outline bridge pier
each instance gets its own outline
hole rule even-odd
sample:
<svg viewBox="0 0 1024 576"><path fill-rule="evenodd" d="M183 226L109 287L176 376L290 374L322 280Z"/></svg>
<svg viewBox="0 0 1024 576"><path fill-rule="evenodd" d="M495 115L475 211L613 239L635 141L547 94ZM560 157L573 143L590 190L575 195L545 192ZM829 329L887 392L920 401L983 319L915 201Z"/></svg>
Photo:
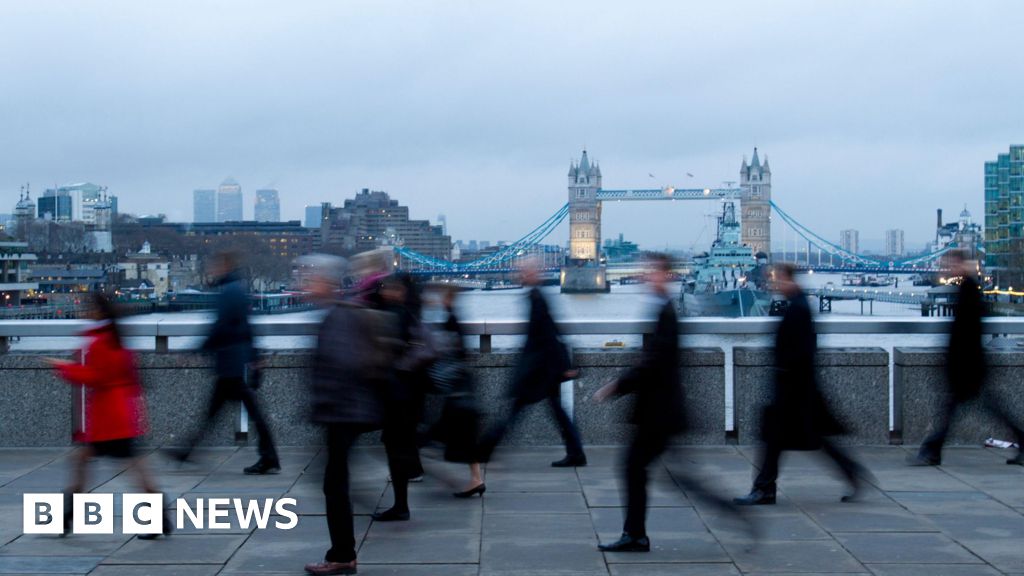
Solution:
<svg viewBox="0 0 1024 576"><path fill-rule="evenodd" d="M610 291L610 286L607 280L607 272L604 266L570 266L562 267L560 278L561 293L605 293Z"/></svg>

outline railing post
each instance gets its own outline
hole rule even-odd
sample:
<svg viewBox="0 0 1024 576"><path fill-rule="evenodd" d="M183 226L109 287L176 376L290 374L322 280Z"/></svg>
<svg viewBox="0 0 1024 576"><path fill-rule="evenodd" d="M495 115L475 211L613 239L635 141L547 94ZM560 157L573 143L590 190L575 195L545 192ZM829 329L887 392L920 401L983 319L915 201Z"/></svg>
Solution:
<svg viewBox="0 0 1024 576"><path fill-rule="evenodd" d="M165 335L157 335L156 338L156 343L155 348L157 353L169 353L169 337Z"/></svg>
<svg viewBox="0 0 1024 576"><path fill-rule="evenodd" d="M642 348L649 348L652 344L654 334L651 333L644 333L642 336Z"/></svg>
<svg viewBox="0 0 1024 576"><path fill-rule="evenodd" d="M9 352L10 348L9 338L6 336L0 336L0 354L3 354Z"/></svg>
<svg viewBox="0 0 1024 576"><path fill-rule="evenodd" d="M492 342L490 334L480 334L479 337L479 349L480 353L491 353L492 349Z"/></svg>

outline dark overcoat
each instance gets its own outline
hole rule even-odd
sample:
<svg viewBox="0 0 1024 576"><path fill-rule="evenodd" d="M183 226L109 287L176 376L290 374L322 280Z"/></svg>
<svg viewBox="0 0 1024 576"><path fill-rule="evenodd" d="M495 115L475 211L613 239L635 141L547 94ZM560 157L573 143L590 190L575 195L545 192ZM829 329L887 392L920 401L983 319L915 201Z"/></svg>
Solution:
<svg viewBox="0 0 1024 576"><path fill-rule="evenodd" d="M764 414L763 431L766 442L777 442L782 449L793 450L813 450L821 447L821 437L844 433L844 428L830 410L819 389L815 372L815 358L817 349L816 334L810 309L805 295L802 291L788 299L788 306L779 324L774 348L775 366L773 397Z"/></svg>
<svg viewBox="0 0 1024 576"><path fill-rule="evenodd" d="M567 347L559 339L557 328L546 301L538 288L533 287L528 294L530 309L526 340L513 374L511 394L520 404L531 404L544 399L554 392L564 379L564 373L571 368Z"/></svg>
<svg viewBox="0 0 1024 576"><path fill-rule="evenodd" d="M641 430L657 435L669 436L683 432L686 427L684 407L684 395L680 374L678 321L674 301L666 300L659 310L656 327L648 346L644 349L640 362L618 380L617 394L635 394L636 398L632 420Z"/></svg>
<svg viewBox="0 0 1024 576"><path fill-rule="evenodd" d="M948 345L947 376L950 389L954 397L961 402L977 395L985 381L986 373L986 363L982 341L982 317L984 313L984 305L978 284L973 278L965 277L960 284Z"/></svg>

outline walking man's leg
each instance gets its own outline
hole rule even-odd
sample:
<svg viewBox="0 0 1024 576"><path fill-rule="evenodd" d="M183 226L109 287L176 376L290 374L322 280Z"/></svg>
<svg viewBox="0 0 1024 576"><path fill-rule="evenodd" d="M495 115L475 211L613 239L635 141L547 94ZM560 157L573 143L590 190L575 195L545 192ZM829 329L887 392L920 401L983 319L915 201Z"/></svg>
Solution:
<svg viewBox="0 0 1024 576"><path fill-rule="evenodd" d="M746 496L734 499L733 503L739 505L768 505L775 504L777 488L776 484L779 472L779 463L782 451L778 440L771 439L762 447L761 456L761 467L754 481L752 491Z"/></svg>
<svg viewBox="0 0 1024 576"><path fill-rule="evenodd" d="M834 461L850 484L852 489L851 493L842 497L842 501L847 502L855 501L861 497L863 488L864 481L869 477L869 473L866 468L855 460L843 449L827 438L823 438L821 441L823 452Z"/></svg>
<svg viewBox="0 0 1024 576"><path fill-rule="evenodd" d="M627 493L627 507L622 536L616 542L599 546L600 550L612 552L649 552L650 544L646 531L648 466L664 451L667 439L658 435L646 434L641 431L634 438L627 452L624 464L624 476Z"/></svg>
<svg viewBox="0 0 1024 576"><path fill-rule="evenodd" d="M552 467L562 467L585 466L587 462L578 430L562 405L560 387L555 387L548 397L548 402L557 422L566 448L566 457L561 460L552 462Z"/></svg>
<svg viewBox="0 0 1024 576"><path fill-rule="evenodd" d="M195 447L201 440L230 396L230 391L222 380L218 380L214 385L203 420L187 439L185 447L178 449L165 449L166 455L182 463L188 460Z"/></svg>
<svg viewBox="0 0 1024 576"><path fill-rule="evenodd" d="M939 465L941 461L941 454L953 417L959 405L958 401L950 395L944 401L933 423L934 429L924 440L916 456L909 461L913 465Z"/></svg>
<svg viewBox="0 0 1024 576"><path fill-rule="evenodd" d="M280 463L267 421L258 403L253 390L241 380L238 384L238 395L246 409L250 421L256 429L258 440L259 462L244 469L246 474L260 474L275 473L280 471Z"/></svg>
<svg viewBox="0 0 1024 576"><path fill-rule="evenodd" d="M353 516L349 491L349 471L348 467L349 451L357 435L352 429L344 425L330 425L327 430L327 446L328 456L324 476L323 491L325 496L326 514L331 543L331 547L325 555L325 564L351 565L351 573L355 573L356 559Z"/></svg>

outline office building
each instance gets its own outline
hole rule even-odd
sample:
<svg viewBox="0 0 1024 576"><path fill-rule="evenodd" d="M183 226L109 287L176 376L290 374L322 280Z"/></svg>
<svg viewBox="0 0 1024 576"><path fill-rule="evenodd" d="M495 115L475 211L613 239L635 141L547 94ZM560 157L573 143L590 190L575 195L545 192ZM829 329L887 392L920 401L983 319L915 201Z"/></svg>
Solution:
<svg viewBox="0 0 1024 576"><path fill-rule="evenodd" d="M261 189L256 191L256 195L254 213L254 220L258 222L281 222L280 209L279 194L276 189Z"/></svg>
<svg viewBox="0 0 1024 576"><path fill-rule="evenodd" d="M428 220L410 220L408 207L399 205L398 200L392 200L386 192L364 189L352 199L346 199L342 207L325 206L326 220L321 228L321 245L348 253L357 253L385 246L400 246L436 258L447 260L451 258L451 238L444 234L440 226L432 225Z"/></svg>
<svg viewBox="0 0 1024 576"><path fill-rule="evenodd" d="M186 256L194 252L195 246L217 238L234 237L258 242L268 249L267 253L276 257L293 258L312 253L314 240L319 232L303 227L299 221L277 222L256 222L252 221L221 223L170 223L159 219L141 220L137 222L145 232L146 230L170 232L174 234L152 234L153 240L152 251L180 256ZM180 252L182 244L175 236L183 237L195 241L184 244L186 252Z"/></svg>
<svg viewBox="0 0 1024 576"><path fill-rule="evenodd" d="M39 290L38 283L30 281L30 268L37 259L36 255L29 252L27 244L22 242L0 242L0 305L9 306L16 306L21 304L21 300L27 292Z"/></svg>
<svg viewBox="0 0 1024 576"><path fill-rule="evenodd" d="M193 222L198 223L211 223L217 221L216 190L210 189L196 189L193 193Z"/></svg>
<svg viewBox="0 0 1024 576"><path fill-rule="evenodd" d="M900 229L885 230L885 255L898 258L905 255L904 231Z"/></svg>
<svg viewBox="0 0 1024 576"><path fill-rule="evenodd" d="M217 192L217 222L239 222L243 220L243 196L240 184L232 178L228 178L219 185Z"/></svg>
<svg viewBox="0 0 1024 576"><path fill-rule="evenodd" d="M95 211L97 206L102 204L104 209L109 209L114 217L117 212L117 197L106 195L106 188L87 182L64 185L57 188L45 190L43 196L38 199L38 217L44 219L60 222L82 222L86 224L95 224Z"/></svg>
<svg viewBox="0 0 1024 576"><path fill-rule="evenodd" d="M859 231L854 229L847 229L840 232L840 247L845 251L856 254L859 254Z"/></svg>
<svg viewBox="0 0 1024 576"><path fill-rule="evenodd" d="M304 226L308 228L320 228L323 219L324 207L325 204L318 204L316 205L307 205L305 208Z"/></svg>
<svg viewBox="0 0 1024 576"><path fill-rule="evenodd" d="M1018 273L1024 266L1024 199L1024 145L1011 145L1007 153L998 154L997 160L984 163L984 189L985 211L984 230L985 260L986 269L991 272L1012 269Z"/></svg>

